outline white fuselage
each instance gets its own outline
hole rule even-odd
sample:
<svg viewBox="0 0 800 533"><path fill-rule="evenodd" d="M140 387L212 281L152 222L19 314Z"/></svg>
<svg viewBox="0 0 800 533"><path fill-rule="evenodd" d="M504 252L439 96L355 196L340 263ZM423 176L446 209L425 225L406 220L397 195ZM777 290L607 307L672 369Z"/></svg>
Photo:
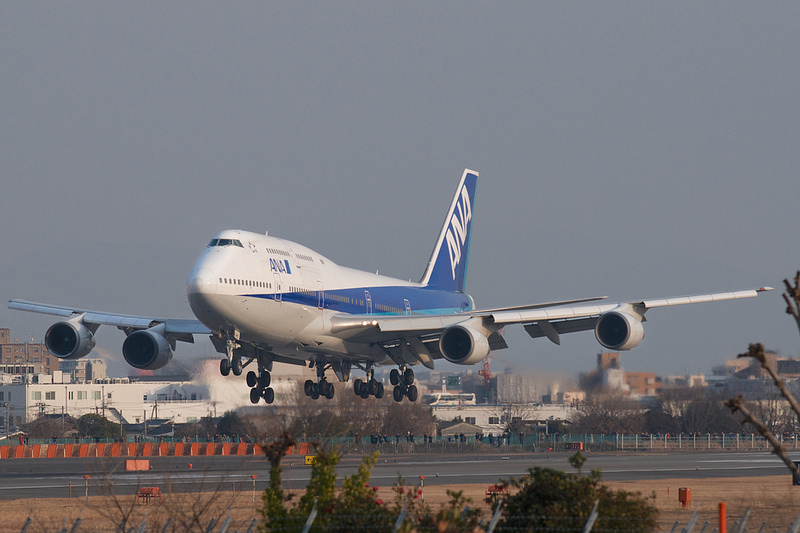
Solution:
<svg viewBox="0 0 800 533"><path fill-rule="evenodd" d="M270 236L238 230L226 230L216 236L199 258L188 280L187 291L190 305L197 318L215 333L235 333L238 339L265 347L272 353L290 357L307 359L309 353L337 354L355 359L366 357L378 362L386 357L384 353L367 345L349 343L330 333L331 316L346 314L368 315L455 312L472 306L469 296L428 289L419 284L339 266L327 258L299 244Z"/></svg>

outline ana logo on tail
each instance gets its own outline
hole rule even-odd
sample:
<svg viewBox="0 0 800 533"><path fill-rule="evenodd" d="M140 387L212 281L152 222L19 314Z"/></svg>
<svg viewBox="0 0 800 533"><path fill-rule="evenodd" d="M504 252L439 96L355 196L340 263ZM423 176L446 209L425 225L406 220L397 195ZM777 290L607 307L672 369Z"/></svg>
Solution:
<svg viewBox="0 0 800 533"><path fill-rule="evenodd" d="M467 238L468 233L467 229L472 217L471 203L466 185L462 187L460 194L460 199L456 206L448 227L445 237L447 243L451 267L452 279L456 280L456 269L461 259L461 250Z"/></svg>

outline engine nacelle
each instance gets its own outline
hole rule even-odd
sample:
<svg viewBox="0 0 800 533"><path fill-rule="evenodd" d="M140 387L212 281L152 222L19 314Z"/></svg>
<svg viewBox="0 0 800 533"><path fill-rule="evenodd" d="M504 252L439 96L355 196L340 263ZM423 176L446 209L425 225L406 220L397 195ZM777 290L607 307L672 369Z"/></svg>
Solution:
<svg viewBox="0 0 800 533"><path fill-rule="evenodd" d="M74 360L85 356L90 353L95 346L95 341L92 332L80 321L75 320L55 323L48 329L45 335L45 343L48 350L51 354L61 359Z"/></svg>
<svg viewBox="0 0 800 533"><path fill-rule="evenodd" d="M644 337L644 331L641 318L637 316L622 312L616 311L610 311L600 316L595 327L595 336L599 343L605 347L614 350L629 350L639 345Z"/></svg>
<svg viewBox="0 0 800 533"><path fill-rule="evenodd" d="M173 353L169 343L163 334L165 329L163 324L152 328L131 333L125 340L122 347L123 356L127 363L136 368L146 370L155 370L163 367L171 360Z"/></svg>
<svg viewBox="0 0 800 533"><path fill-rule="evenodd" d="M489 354L490 350L489 342L487 336L472 327L459 325L455 325L446 329L440 337L439 344L439 349L445 359L456 364L469 365L477 363L481 361Z"/></svg>

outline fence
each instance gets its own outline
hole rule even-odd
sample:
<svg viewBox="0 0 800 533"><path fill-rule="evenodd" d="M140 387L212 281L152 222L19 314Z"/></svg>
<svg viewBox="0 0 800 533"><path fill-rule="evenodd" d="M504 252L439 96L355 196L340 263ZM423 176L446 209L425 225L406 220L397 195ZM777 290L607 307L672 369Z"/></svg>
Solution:
<svg viewBox="0 0 800 533"><path fill-rule="evenodd" d="M617 434L606 435L586 434L521 434L492 436L461 435L448 437L416 436L312 437L300 442L289 451L289 455L306 455L315 451L311 443L317 442L336 447L343 453L369 453L376 450L383 454L404 453L431 454L518 453L545 453L576 450L600 452L605 451L623 452L628 451L710 451L729 450L752 451L771 451L771 445L758 434ZM185 441L168 438L136 442L93 439L74 440L26 439L20 445L8 440L0 440L0 459L21 458L102 457L121 456L134 457L220 455L261 455L260 445L255 443L197 440ZM800 434L775 436L789 450L800 450Z"/></svg>

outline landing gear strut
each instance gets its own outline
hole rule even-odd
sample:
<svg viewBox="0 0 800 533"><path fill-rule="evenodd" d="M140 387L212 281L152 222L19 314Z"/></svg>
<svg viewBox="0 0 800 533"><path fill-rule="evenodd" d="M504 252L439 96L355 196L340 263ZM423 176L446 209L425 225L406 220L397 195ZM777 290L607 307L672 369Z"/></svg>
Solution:
<svg viewBox="0 0 800 533"><path fill-rule="evenodd" d="M372 365L368 365L366 372L367 372L366 381L362 381L361 379L356 379L354 383L354 391L356 395L364 399L365 399L372 395L379 399L384 396L384 384L374 379L374 369Z"/></svg>
<svg viewBox="0 0 800 533"><path fill-rule="evenodd" d="M418 398L418 391L416 385L414 385L414 373L412 369L403 365L398 369L392 369L390 373L390 383L395 386L393 390L393 397L396 402L402 401L403 397L407 397L412 402Z"/></svg>
<svg viewBox="0 0 800 533"><path fill-rule="evenodd" d="M237 342L239 337L239 332L236 330L226 332L226 352L227 358L220 360L220 373L224 376L228 376L232 370L235 376L241 375L243 370L243 365L241 355L237 349L242 346Z"/></svg>
<svg viewBox="0 0 800 533"><path fill-rule="evenodd" d="M334 396L335 390L333 384L328 382L325 377L326 364L322 362L313 362L317 375L317 381L307 380L304 384L304 391L305 395L315 400L320 398L321 396L331 400Z"/></svg>

